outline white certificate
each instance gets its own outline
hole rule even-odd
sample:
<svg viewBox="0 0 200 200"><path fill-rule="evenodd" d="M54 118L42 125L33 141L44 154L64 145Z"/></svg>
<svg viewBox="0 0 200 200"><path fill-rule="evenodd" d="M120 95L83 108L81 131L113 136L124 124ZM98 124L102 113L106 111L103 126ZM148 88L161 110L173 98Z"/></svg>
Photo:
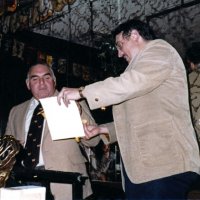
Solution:
<svg viewBox="0 0 200 200"><path fill-rule="evenodd" d="M38 186L34 186L28 185L30 186L20 186L14 187L0 188L0 200L34 200L45 200L46 193L46 189L47 188Z"/></svg>
<svg viewBox="0 0 200 200"><path fill-rule="evenodd" d="M57 101L57 97L49 97L47 98L40 99L40 101L43 107L46 120L51 134L52 140L57 140L71 138L77 137L81 137L85 136L83 126L78 107L76 103L76 102L71 100L67 108L63 102L62 100L60 106Z"/></svg>

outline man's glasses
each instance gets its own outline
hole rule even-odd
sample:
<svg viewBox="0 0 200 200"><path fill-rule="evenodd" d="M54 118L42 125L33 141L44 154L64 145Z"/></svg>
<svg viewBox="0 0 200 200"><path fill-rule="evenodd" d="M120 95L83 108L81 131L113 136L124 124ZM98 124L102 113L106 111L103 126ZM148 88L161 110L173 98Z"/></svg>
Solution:
<svg viewBox="0 0 200 200"><path fill-rule="evenodd" d="M130 35L125 36L123 37L123 41L116 41L115 45L118 51L119 49L121 51L123 49L125 42L126 44L129 40Z"/></svg>
<svg viewBox="0 0 200 200"><path fill-rule="evenodd" d="M117 49L118 50L122 50L123 48L124 42L119 41L115 43L115 45Z"/></svg>

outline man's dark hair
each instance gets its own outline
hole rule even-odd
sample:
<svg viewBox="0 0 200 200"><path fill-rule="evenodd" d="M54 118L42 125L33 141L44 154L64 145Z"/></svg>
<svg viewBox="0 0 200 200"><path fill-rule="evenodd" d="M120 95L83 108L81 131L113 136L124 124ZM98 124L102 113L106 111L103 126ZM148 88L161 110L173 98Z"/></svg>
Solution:
<svg viewBox="0 0 200 200"><path fill-rule="evenodd" d="M148 24L136 19L131 19L121 24L115 29L112 31L112 35L115 37L117 35L122 32L122 36L125 37L129 37L131 33L132 30L137 30L142 37L146 40L151 40L156 39L156 37L153 31L149 25Z"/></svg>

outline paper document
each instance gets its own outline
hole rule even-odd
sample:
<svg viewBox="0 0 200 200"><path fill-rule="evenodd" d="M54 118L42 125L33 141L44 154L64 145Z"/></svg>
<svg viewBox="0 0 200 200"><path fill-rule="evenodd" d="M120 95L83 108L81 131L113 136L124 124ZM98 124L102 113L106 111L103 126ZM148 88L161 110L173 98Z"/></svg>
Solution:
<svg viewBox="0 0 200 200"><path fill-rule="evenodd" d="M0 188L0 200L45 200L46 194L46 189L45 187L33 186L19 186L17 187L12 187Z"/></svg>
<svg viewBox="0 0 200 200"><path fill-rule="evenodd" d="M83 126L78 107L75 101L70 101L70 103L67 108L63 102L62 100L60 106L57 101L57 97L51 97L47 98L39 99L43 107L46 120L47 120L48 125L52 139L53 140L66 139L68 138L81 137L85 136Z"/></svg>

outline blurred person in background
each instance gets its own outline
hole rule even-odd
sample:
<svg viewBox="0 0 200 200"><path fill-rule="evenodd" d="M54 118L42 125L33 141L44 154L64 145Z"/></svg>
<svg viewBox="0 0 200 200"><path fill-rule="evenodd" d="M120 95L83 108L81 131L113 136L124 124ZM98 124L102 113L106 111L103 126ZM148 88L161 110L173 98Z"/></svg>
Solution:
<svg viewBox="0 0 200 200"><path fill-rule="evenodd" d="M186 64L188 71L188 79L189 85L190 99L191 113L194 127L197 135L198 141L199 143L200 141L200 42L198 43L194 43L187 49L185 54Z"/></svg>

